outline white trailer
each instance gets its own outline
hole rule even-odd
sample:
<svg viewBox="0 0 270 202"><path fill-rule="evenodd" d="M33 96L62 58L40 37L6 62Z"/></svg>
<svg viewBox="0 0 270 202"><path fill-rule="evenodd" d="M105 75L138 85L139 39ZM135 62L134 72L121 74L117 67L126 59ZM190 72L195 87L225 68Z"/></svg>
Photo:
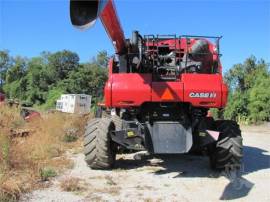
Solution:
<svg viewBox="0 0 270 202"><path fill-rule="evenodd" d="M90 112L91 104L91 97L90 95L82 94L63 94L59 100L57 100L56 105L56 110L63 112L69 113L82 114L86 114Z"/></svg>

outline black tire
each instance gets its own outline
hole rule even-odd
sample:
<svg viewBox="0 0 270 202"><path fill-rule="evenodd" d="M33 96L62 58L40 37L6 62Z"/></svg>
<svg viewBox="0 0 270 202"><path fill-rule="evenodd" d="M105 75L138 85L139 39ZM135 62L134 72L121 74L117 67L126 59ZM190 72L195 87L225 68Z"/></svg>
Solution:
<svg viewBox="0 0 270 202"><path fill-rule="evenodd" d="M115 127L111 119L105 118L97 118L90 121L87 126L86 129L84 140L84 148L85 160L89 166L93 169L109 169L113 167L115 160L115 151L113 142L111 141L110 132L110 131L114 130Z"/></svg>
<svg viewBox="0 0 270 202"><path fill-rule="evenodd" d="M220 133L219 139L218 140L215 145L212 145L212 148L209 150L210 162L212 168L218 170L230 169L231 170L240 168L243 155L243 145L242 141L241 132L239 126L236 122L232 121L223 120L221 121L216 121L216 128Z"/></svg>
<svg viewBox="0 0 270 202"><path fill-rule="evenodd" d="M121 118L119 116L115 115L111 116L111 118L115 126L115 130L118 131L122 129L122 122L123 122Z"/></svg>

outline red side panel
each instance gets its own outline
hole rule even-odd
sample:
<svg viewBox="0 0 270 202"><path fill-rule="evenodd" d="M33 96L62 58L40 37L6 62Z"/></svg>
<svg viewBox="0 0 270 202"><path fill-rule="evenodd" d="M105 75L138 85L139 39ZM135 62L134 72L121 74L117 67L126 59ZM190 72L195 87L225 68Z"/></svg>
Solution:
<svg viewBox="0 0 270 202"><path fill-rule="evenodd" d="M218 108L222 106L222 84L223 84L221 75L217 74L209 75L211 74L182 74L181 80L184 84L184 102L188 102L192 103L193 106L209 107L216 107Z"/></svg>
<svg viewBox="0 0 270 202"><path fill-rule="evenodd" d="M142 103L151 101L151 91L152 75L150 74L122 73L124 74L112 74L112 104L114 107L133 106L140 106Z"/></svg>
<svg viewBox="0 0 270 202"><path fill-rule="evenodd" d="M112 57L109 61L108 68L108 80L105 85L104 90L104 96L105 106L110 107L112 106L112 81L113 69L114 63Z"/></svg>
<svg viewBox="0 0 270 202"><path fill-rule="evenodd" d="M218 74L182 74L180 80L173 82L152 82L152 74L123 73L119 74L111 74L110 72L108 82L106 83L105 90L105 105L108 107L119 107L123 108L135 106L136 107L141 105L145 102L185 102L197 107L214 108L221 108L225 106L227 98L228 92L227 86L223 83L222 76Z"/></svg>
<svg viewBox="0 0 270 202"><path fill-rule="evenodd" d="M228 93L229 93L227 85L224 83L222 85L222 107L225 107L227 103Z"/></svg>
<svg viewBox="0 0 270 202"><path fill-rule="evenodd" d="M183 102L183 83L181 82L152 82L152 101L155 102Z"/></svg>
<svg viewBox="0 0 270 202"><path fill-rule="evenodd" d="M104 90L104 96L105 106L107 107L111 107L112 105L112 89L111 80L108 80L105 85Z"/></svg>

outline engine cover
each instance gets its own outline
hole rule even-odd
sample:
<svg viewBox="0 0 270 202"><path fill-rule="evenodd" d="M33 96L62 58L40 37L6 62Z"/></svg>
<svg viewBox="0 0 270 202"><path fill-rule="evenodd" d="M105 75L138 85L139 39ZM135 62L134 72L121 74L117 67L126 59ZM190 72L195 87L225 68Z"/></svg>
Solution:
<svg viewBox="0 0 270 202"><path fill-rule="evenodd" d="M147 124L148 125L149 133L150 131L153 147L153 152L156 154L176 154L187 153L191 148L193 143L192 134L191 128L186 129L183 125L178 122L171 122L165 121L167 122L154 122L153 125Z"/></svg>

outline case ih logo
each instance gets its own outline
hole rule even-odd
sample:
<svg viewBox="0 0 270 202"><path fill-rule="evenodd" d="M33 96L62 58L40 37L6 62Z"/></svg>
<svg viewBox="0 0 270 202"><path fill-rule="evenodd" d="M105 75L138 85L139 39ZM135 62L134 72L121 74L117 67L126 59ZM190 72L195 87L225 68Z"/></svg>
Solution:
<svg viewBox="0 0 270 202"><path fill-rule="evenodd" d="M215 98L216 97L216 93L212 92L205 92L199 93L191 92L189 95L189 97L194 98Z"/></svg>

